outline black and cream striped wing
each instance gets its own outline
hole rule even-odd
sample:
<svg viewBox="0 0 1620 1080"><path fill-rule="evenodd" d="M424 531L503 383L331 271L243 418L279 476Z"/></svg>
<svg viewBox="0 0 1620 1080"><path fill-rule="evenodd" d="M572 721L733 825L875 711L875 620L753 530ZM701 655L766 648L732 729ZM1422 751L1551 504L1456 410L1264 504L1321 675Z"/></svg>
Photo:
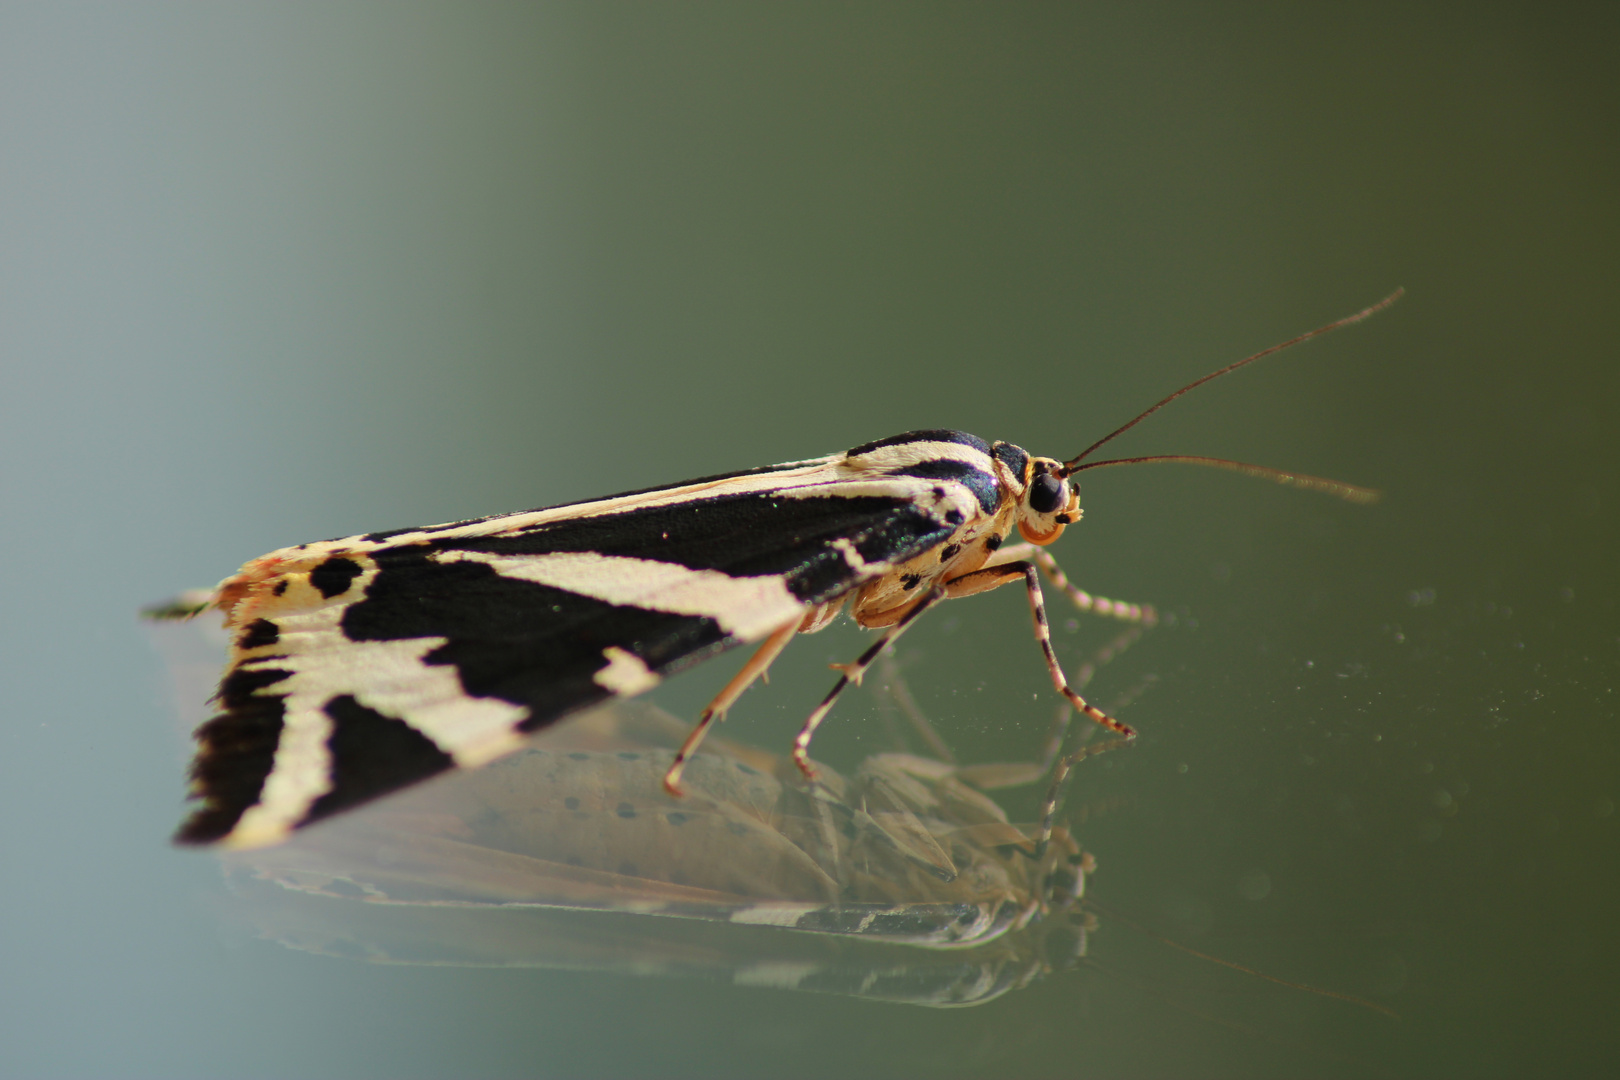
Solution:
<svg viewBox="0 0 1620 1080"><path fill-rule="evenodd" d="M525 734L609 697L640 694L666 675L733 645L756 640L946 539L984 500L983 482L909 476L923 451L886 442L871 449L584 503L422 529L367 535L284 549L248 564L214 597L236 639L218 698L222 713L199 729L193 788L202 804L180 830L180 841L250 847L278 841L293 829L456 766L476 766L518 748ZM978 448L952 448L978 461Z"/></svg>

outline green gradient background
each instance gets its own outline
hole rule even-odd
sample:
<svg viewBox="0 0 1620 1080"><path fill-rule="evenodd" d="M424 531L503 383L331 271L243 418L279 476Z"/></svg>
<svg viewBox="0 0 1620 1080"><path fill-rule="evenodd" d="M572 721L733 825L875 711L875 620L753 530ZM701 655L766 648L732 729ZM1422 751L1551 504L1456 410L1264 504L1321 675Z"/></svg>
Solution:
<svg viewBox="0 0 1620 1080"><path fill-rule="evenodd" d="M0 7L0 681L0 1075L22 1077L1607 1075L1620 1065L1620 800L1616 298L1620 291L1620 22L1615 5L370 5L47 4ZM221 935L212 860L163 843L179 813L185 752L134 609L288 542L543 504L837 449L917 426L955 426L1061 457L1203 371L1365 305L1399 284L1409 297L1373 322L1199 391L1118 444L1119 451L1224 454L1376 485L1389 497L1369 510L1198 469L1091 473L1085 520L1056 551L1085 586L1181 613L1103 674L1099 699L1156 680L1125 715L1144 732L1138 748L1087 764L1071 801L1123 804L1086 825L1101 904L1201 950L1390 1005L1402 1022L1207 967L1105 918L1086 968L972 1011L937 1012L765 991L578 974L369 968ZM976 758L1030 753L1052 709L1020 596L1010 592L955 604L908 635L902 655L917 694L954 743ZM737 730L778 746L860 637L846 627L801 643L736 714ZM830 721L818 750L837 763L874 747L871 698L855 697ZM660 700L688 714L726 677L730 660L678 680ZM1109 630L1088 622L1059 642L1073 664Z"/></svg>

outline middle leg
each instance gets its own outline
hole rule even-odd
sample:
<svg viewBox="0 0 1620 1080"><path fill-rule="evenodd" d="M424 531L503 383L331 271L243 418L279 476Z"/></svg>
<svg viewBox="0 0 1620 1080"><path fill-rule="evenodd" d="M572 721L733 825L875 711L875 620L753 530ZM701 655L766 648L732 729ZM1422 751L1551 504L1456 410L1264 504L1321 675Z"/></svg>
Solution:
<svg viewBox="0 0 1620 1080"><path fill-rule="evenodd" d="M1159 621L1156 610L1152 605L1123 602L1093 595L1072 584L1054 557L1044 548L1028 543L1001 548L988 563L987 569L1024 561L1033 561L1045 572L1054 585L1065 593L1080 610L1151 627Z"/></svg>

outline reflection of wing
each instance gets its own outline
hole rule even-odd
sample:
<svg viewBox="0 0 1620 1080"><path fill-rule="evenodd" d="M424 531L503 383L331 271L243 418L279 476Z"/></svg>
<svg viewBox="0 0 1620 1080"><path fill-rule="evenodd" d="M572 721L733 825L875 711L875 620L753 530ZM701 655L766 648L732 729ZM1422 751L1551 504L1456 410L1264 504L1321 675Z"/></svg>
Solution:
<svg viewBox="0 0 1620 1080"><path fill-rule="evenodd" d="M602 709L546 733L539 743L488 768L420 788L278 847L225 856L232 877L262 932L295 947L402 962L582 967L647 974L705 974L795 987L930 1004L977 1004L1026 982L1041 968L1044 931L1033 939L1021 929L1046 909L1054 881L1090 868L1061 829L1042 860L1004 845L1022 837L993 803L958 799L950 776L901 774L911 760L894 755L872 759L851 779L823 767L820 792L807 790L790 762L716 739L692 760L687 797L670 799L660 781L683 726L655 709L633 703ZM932 849L949 848L959 872L944 880L907 830L892 834L864 809L877 793L905 787L910 822ZM1073 948L1075 923L1053 918Z"/></svg>
<svg viewBox="0 0 1620 1080"><path fill-rule="evenodd" d="M193 788L203 804L180 831L180 840L244 847L276 842L295 828L455 766L478 765L520 747L523 734L608 697L638 694L677 669L738 643L758 640L951 535L947 511L918 505L915 484L857 468L840 455L603 500L441 526L359 536L284 549L248 564L213 596L235 638L220 694L221 714L199 729Z"/></svg>

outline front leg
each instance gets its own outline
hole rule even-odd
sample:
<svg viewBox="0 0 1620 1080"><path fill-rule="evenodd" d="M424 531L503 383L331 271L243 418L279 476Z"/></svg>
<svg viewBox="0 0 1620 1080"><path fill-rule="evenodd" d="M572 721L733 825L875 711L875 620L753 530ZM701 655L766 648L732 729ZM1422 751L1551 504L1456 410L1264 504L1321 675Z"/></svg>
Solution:
<svg viewBox="0 0 1620 1080"><path fill-rule="evenodd" d="M1061 589L1080 610L1150 626L1155 625L1159 619L1153 605L1122 602L1092 595L1072 584L1055 559L1045 548L1032 544L1019 544L1000 549L986 564L986 568L994 568L1028 560L1035 562L1047 575L1054 585Z"/></svg>
<svg viewBox="0 0 1620 1080"><path fill-rule="evenodd" d="M1055 689L1080 710L1096 722L1128 739L1136 738L1133 729L1091 705L1073 689L1066 678L1053 648L1036 566L1032 562L1019 561L985 567L948 582L945 587L945 596L949 598L972 595L992 589L1022 577L1025 581L1034 624L1035 636L1042 649Z"/></svg>

